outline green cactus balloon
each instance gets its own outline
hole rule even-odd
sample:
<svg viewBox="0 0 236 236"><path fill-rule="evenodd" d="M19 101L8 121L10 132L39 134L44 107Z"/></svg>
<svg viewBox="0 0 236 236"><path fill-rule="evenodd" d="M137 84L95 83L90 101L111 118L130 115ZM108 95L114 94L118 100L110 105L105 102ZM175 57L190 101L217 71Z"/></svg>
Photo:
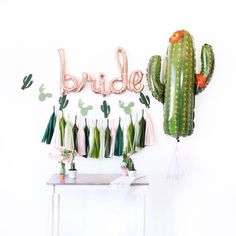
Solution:
<svg viewBox="0 0 236 236"><path fill-rule="evenodd" d="M203 44L201 52L201 70L199 74L196 74L196 65L194 45L193 39L189 32L182 30L174 33L169 40L170 44L167 50L164 74L164 82L162 82L160 78L161 66L161 56L155 56L151 57L147 70L147 76L148 86L154 98L163 103L164 107L164 131L165 133L174 137L178 140L180 136L187 136L193 134L194 124L193 120L194 118L194 114L195 96L206 88L212 76L214 67L214 54L211 46L207 44Z"/></svg>
<svg viewBox="0 0 236 236"><path fill-rule="evenodd" d="M67 98L67 95L64 95L59 98L59 103L60 105L59 110L62 110L68 105L69 101Z"/></svg>
<svg viewBox="0 0 236 236"><path fill-rule="evenodd" d="M23 90L30 87L33 83L32 78L32 74L28 74L30 75L24 77L23 82L23 84L21 88Z"/></svg>
<svg viewBox="0 0 236 236"><path fill-rule="evenodd" d="M104 114L104 118L108 118L108 117L110 113L110 105L107 104L106 100L104 100L102 105L100 106L101 110Z"/></svg>
<svg viewBox="0 0 236 236"><path fill-rule="evenodd" d="M144 95L141 91L139 101L147 107L145 108L150 108L150 99L148 95Z"/></svg>

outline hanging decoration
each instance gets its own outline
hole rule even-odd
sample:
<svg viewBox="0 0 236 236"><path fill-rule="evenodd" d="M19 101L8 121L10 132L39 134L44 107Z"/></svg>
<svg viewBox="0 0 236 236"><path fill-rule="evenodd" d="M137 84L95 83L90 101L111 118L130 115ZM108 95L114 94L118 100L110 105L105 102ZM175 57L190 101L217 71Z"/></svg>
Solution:
<svg viewBox="0 0 236 236"><path fill-rule="evenodd" d="M117 156L121 156L123 152L124 143L123 136L123 131L121 127L121 118L119 118L119 122L115 138L115 142L114 155Z"/></svg>
<svg viewBox="0 0 236 236"><path fill-rule="evenodd" d="M78 152L79 155L82 156L86 155L86 141L84 128L83 128L81 120L80 119L79 125L79 129L77 134L78 134L77 138Z"/></svg>
<svg viewBox="0 0 236 236"><path fill-rule="evenodd" d="M132 111L132 106L133 108L135 104L133 103L135 102L129 102L128 105L125 105L125 103L123 101L119 100L119 107L126 113L124 114L131 115Z"/></svg>
<svg viewBox="0 0 236 236"><path fill-rule="evenodd" d="M161 56L155 56L151 57L147 70L147 76L148 86L154 98L163 103L164 107L164 129L165 133L174 137L179 140L180 135L184 137L192 134L194 127L194 114L195 96L203 91L207 86L212 76L214 67L214 54L211 46L207 44L203 44L201 52L201 69L200 74L196 74L195 65L196 65L195 54L193 39L189 32L182 30L174 33L169 40L170 43L167 51L164 78L164 83L160 80L161 62Z"/></svg>
<svg viewBox="0 0 236 236"><path fill-rule="evenodd" d="M105 147L105 130L103 126L103 120L101 120L100 129L99 128L100 136L100 146L99 153L99 157L102 158L104 157Z"/></svg>
<svg viewBox="0 0 236 236"><path fill-rule="evenodd" d="M56 121L55 107L53 107L53 112L48 122L48 125L47 126L41 142L48 144L50 144L52 139L55 127Z"/></svg>
<svg viewBox="0 0 236 236"><path fill-rule="evenodd" d="M90 141L89 143L90 131L87 123L87 119L85 117L85 125L84 129L85 139L85 153L84 157L86 157L87 159L88 155L90 148Z"/></svg>
<svg viewBox="0 0 236 236"><path fill-rule="evenodd" d="M127 134L127 146L125 148L125 153L132 152L130 153L134 152L134 140L135 130L131 114L130 116L130 123L128 127Z"/></svg>
<svg viewBox="0 0 236 236"><path fill-rule="evenodd" d="M100 132L97 125L97 121L96 119L96 124L94 129L93 130L93 137L91 151L89 155L90 157L95 158L99 158L100 146Z"/></svg>
<svg viewBox="0 0 236 236"><path fill-rule="evenodd" d="M73 151L75 149L74 146L74 139L73 134L72 127L70 123L69 119L68 119L65 126L64 138L63 145L67 151L68 150Z"/></svg>
<svg viewBox="0 0 236 236"><path fill-rule="evenodd" d="M114 119L112 119L112 123L111 121L110 123L108 119L109 125L111 122L110 133L111 140L110 143L111 143L110 146L110 152L109 156L112 157L114 154L115 144L116 130L114 122Z"/></svg>
<svg viewBox="0 0 236 236"><path fill-rule="evenodd" d="M74 146L75 151L78 153L78 136L77 138L78 134L78 130L79 130L77 126L77 122L76 124L77 120L77 116L75 116L74 126L73 126L72 130L73 134Z"/></svg>
<svg viewBox="0 0 236 236"><path fill-rule="evenodd" d="M59 103L60 105L59 110L61 110L61 111L65 108L66 108L69 102L68 98L67 100L67 95L64 95L59 98Z"/></svg>
<svg viewBox="0 0 236 236"><path fill-rule="evenodd" d="M52 94L50 93L45 93L44 91L45 89L44 84L41 84L40 88L39 86L39 93L40 93L38 98L40 101L44 101L47 97L50 98L52 97Z"/></svg>
<svg viewBox="0 0 236 236"><path fill-rule="evenodd" d="M93 121L88 124L86 117L84 121L84 125L80 117L78 124L77 121L77 116L75 116L74 124L70 123L68 114L68 120L65 120L63 111L61 112L61 116L56 116L54 111L49 120L46 130L50 137L52 136L51 140L51 147L56 150L60 149L64 149L76 152L79 156L95 158L109 158L115 156L121 156L125 153L134 153L147 146L152 144L154 139L152 122L148 112L144 117L144 110L139 121L137 116L134 123L131 115L129 123L125 122L125 128L122 129L121 122L121 118L120 118L116 128L114 124L114 119L111 121L106 118L106 124L103 125L103 120L96 120L95 126L92 125ZM45 136L43 140L50 140L45 138L49 136ZM48 144L50 144L50 142L44 141Z"/></svg>
<svg viewBox="0 0 236 236"><path fill-rule="evenodd" d="M109 120L107 120L107 126L105 132L105 137L104 152L104 156L105 158L109 158L110 156L111 140L111 131L109 127Z"/></svg>
<svg viewBox="0 0 236 236"><path fill-rule="evenodd" d="M102 105L100 106L101 110L104 114L104 118L108 118L108 117L110 113L110 105L108 105L106 100L104 100Z"/></svg>
<svg viewBox="0 0 236 236"><path fill-rule="evenodd" d="M84 104L81 99L79 99L78 103L79 109L80 107L80 112L81 116L87 116L89 111L93 109L93 106L90 105L85 107Z"/></svg>
<svg viewBox="0 0 236 236"><path fill-rule="evenodd" d="M146 125L146 120L144 118L144 110L142 110L142 116L139 122L139 129L137 141L136 146L140 148L144 148L145 146L145 141Z"/></svg>
<svg viewBox="0 0 236 236"><path fill-rule="evenodd" d="M155 142L155 134L152 120L147 110L145 116L146 124L145 139L145 146L150 146L154 144Z"/></svg>
<svg viewBox="0 0 236 236"><path fill-rule="evenodd" d="M144 95L141 91L139 101L147 107L145 108L150 108L150 99L148 95Z"/></svg>
<svg viewBox="0 0 236 236"><path fill-rule="evenodd" d="M61 142L61 146L64 146L64 138L65 132L66 120L65 122L63 111L62 113L62 117L60 118L59 125L60 130Z"/></svg>
<svg viewBox="0 0 236 236"><path fill-rule="evenodd" d="M62 96L72 92L80 92L85 86L87 82L91 82L91 88L94 93L100 94L104 96L111 94L120 94L128 90L132 92L139 93L143 90L144 86L142 83L143 74L141 70L134 70L129 76L128 69L128 60L126 52L124 49L119 47L116 50L115 56L118 67L120 74L120 76L112 79L108 84L105 79L105 74L100 72L98 80L88 73L82 73L82 79L80 80L75 76L66 73L66 69L65 54L64 49L59 49L60 62L61 70L61 77L60 82L61 92Z"/></svg>
<svg viewBox="0 0 236 236"><path fill-rule="evenodd" d="M34 75L30 74L29 75L24 77L23 81L23 85L22 85L21 89L24 90L30 87L33 83L32 76Z"/></svg>

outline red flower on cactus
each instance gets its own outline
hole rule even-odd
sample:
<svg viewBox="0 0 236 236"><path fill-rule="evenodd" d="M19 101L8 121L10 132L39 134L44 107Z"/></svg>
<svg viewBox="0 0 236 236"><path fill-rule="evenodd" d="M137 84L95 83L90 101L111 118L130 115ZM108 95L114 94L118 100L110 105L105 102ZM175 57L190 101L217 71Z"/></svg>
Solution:
<svg viewBox="0 0 236 236"><path fill-rule="evenodd" d="M196 79L195 83L198 89L199 88L204 88L206 85L206 76L203 74L198 74L196 75Z"/></svg>
<svg viewBox="0 0 236 236"><path fill-rule="evenodd" d="M169 41L172 45L173 44L179 41L183 38L184 32L185 31L177 31L175 32L174 32Z"/></svg>

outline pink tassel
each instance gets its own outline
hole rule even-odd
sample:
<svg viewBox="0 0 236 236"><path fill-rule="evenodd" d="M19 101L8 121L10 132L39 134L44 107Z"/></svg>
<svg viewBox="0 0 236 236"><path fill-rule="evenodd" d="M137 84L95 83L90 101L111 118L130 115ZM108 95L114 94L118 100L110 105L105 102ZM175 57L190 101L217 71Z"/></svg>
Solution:
<svg viewBox="0 0 236 236"><path fill-rule="evenodd" d="M150 116L147 110L146 112L145 118L146 122L146 126L145 139L145 146L149 146L154 144L155 142L155 135L152 121Z"/></svg>
<svg viewBox="0 0 236 236"><path fill-rule="evenodd" d="M79 124L79 129L77 134L78 146L78 155L82 156L85 155L86 151L85 150L86 146L85 148L85 136L84 129L81 123L81 118Z"/></svg>

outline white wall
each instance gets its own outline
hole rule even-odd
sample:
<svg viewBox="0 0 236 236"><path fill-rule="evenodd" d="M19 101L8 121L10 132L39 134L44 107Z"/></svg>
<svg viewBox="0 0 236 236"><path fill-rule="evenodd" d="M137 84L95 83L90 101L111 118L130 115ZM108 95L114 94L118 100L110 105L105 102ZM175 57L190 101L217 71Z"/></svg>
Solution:
<svg viewBox="0 0 236 236"><path fill-rule="evenodd" d="M174 184L166 179L166 172L175 147L175 139L164 135L162 125L163 118L162 105L155 100L151 100L151 113L154 120L157 136L156 146L146 148L141 153L136 155L135 162L138 170L148 175L151 183L148 199L148 236L186 236L235 235L236 205L235 164L235 94L234 89L236 85L234 74L235 48L235 12L232 1L121 1L29 1L0 1L0 28L1 32L0 63L1 128L0 133L1 146L0 197L0 235L8 236L19 235L26 236L31 235L40 236L50 234L50 189L45 184L49 176L58 170L58 164L48 158L48 148L40 143L44 129L54 104L57 104L59 93L59 59L57 49L61 47L65 48L67 53L69 72L79 76L84 71L96 74L103 71L109 79L119 74L114 59L115 48L120 45L127 50L130 70L139 69L145 71L150 56L157 54L164 55L172 32L179 29L187 29L194 35L197 59L203 42L213 45L216 58L216 67L212 81L206 90L196 98L195 122L196 126L193 136L181 140L181 148L187 173L184 179ZM119 172L120 160L85 160L79 159L78 166L80 172ZM94 105L93 116L101 116L99 105L103 100L102 96L95 95L88 89L71 97L70 110L75 109L77 100L81 98ZM113 108L111 116L115 117L118 99L135 101L137 111L142 108L137 95L128 92L120 96L112 95L106 98ZM92 218L83 208L83 216L76 209L73 216L80 224L86 217L85 226L90 229L94 223L96 228L105 223ZM38 87L44 82L47 89L53 93L53 98L42 103L38 99ZM99 216L106 213L101 212L100 198L102 194L94 192L92 212ZM29 89L24 91L20 89L23 77L29 73L33 73L34 85ZM70 199L72 203L66 202L63 215L65 220L69 208L79 196L72 192L67 194L66 199ZM72 232L70 223L64 225L64 232ZM84 205L91 206L88 197ZM123 235L135 235L124 231ZM85 230L83 235L92 235ZM119 214L115 221L119 222Z"/></svg>

